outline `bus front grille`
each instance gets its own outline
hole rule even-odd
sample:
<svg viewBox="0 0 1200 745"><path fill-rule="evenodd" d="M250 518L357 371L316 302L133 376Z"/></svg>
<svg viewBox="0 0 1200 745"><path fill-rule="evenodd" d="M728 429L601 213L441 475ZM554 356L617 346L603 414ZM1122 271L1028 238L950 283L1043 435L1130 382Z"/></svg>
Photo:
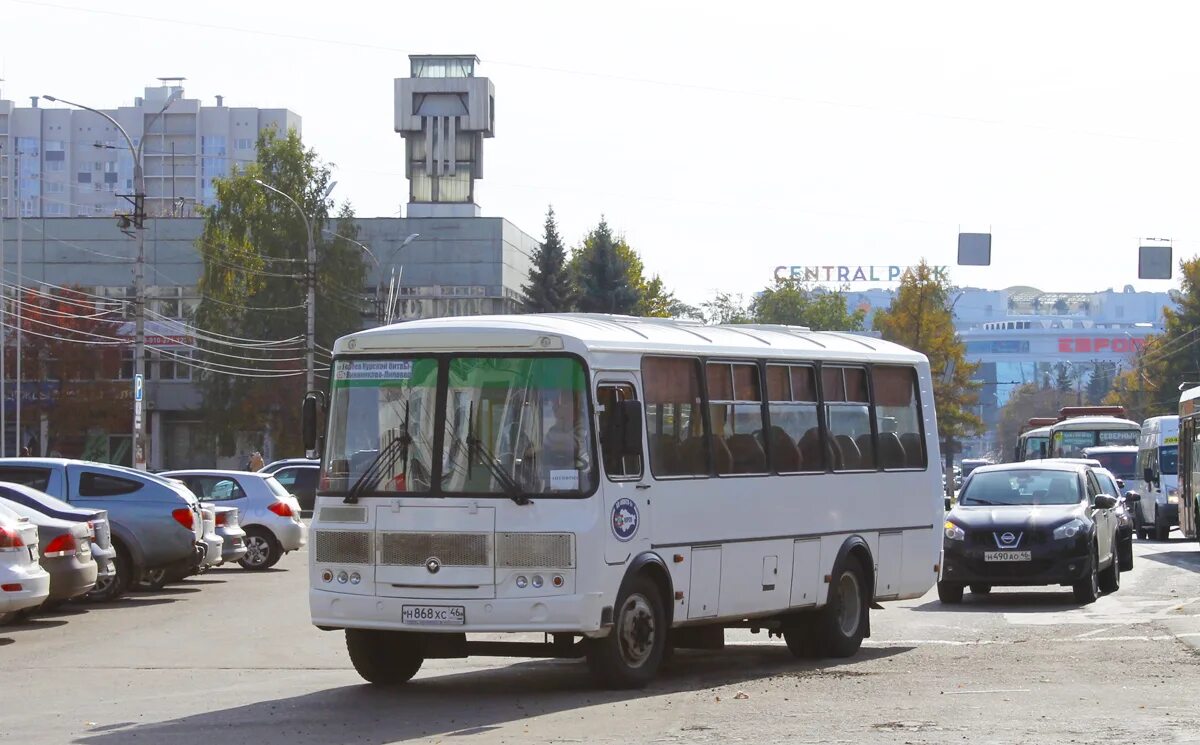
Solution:
<svg viewBox="0 0 1200 745"><path fill-rule="evenodd" d="M394 566L425 566L429 559L436 558L442 566L473 567L491 566L491 535L479 533L435 533L379 532L379 564Z"/></svg>
<svg viewBox="0 0 1200 745"><path fill-rule="evenodd" d="M363 531L320 530L315 532L314 545L315 561L321 563L371 564L371 533Z"/></svg>

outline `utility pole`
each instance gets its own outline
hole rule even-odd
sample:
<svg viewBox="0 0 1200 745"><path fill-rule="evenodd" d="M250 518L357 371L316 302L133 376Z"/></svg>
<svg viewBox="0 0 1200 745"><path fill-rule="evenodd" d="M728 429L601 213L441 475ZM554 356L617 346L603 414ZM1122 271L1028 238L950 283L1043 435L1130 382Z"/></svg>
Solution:
<svg viewBox="0 0 1200 745"><path fill-rule="evenodd" d="M21 194L20 185L20 166L22 151L18 148L15 153L15 179L17 199L17 236L16 305L15 309L16 321L16 358L15 419L16 442L14 448L18 456L23 455L22 444L21 413L23 393L22 366L22 307L23 269L22 265L23 245L23 207L20 203Z"/></svg>
<svg viewBox="0 0 1200 745"><path fill-rule="evenodd" d="M143 134L137 146L126 131L112 116L101 111L73 102L46 95L45 100L61 103L91 112L105 119L123 135L133 157L134 196L122 195L133 205L133 213L121 219L131 221L135 230L136 250L137 254L134 270L134 299L135 325L133 385L134 389L134 404L132 450L133 467L143 471L147 469L148 453L142 406L145 387L143 375L145 368L145 298L144 275L145 253L145 200L146 194L142 160L143 149L149 129L159 120L169 107L180 95L183 89L176 89L167 98L160 110L151 118L143 124ZM165 130L161 139L165 143ZM166 149L160 146L160 153Z"/></svg>

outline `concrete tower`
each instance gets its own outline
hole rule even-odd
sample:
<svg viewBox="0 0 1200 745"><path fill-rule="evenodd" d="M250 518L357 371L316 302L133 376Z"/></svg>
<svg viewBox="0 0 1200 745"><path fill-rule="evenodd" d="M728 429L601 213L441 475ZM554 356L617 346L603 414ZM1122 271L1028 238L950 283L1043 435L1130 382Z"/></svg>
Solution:
<svg viewBox="0 0 1200 745"><path fill-rule="evenodd" d="M411 77L395 79L395 131L404 136L406 147L405 173L410 183L408 217L477 217L481 212L475 202L474 181L482 176L482 139L494 136L494 87L489 79L474 76L479 60L473 55L410 55Z"/></svg>

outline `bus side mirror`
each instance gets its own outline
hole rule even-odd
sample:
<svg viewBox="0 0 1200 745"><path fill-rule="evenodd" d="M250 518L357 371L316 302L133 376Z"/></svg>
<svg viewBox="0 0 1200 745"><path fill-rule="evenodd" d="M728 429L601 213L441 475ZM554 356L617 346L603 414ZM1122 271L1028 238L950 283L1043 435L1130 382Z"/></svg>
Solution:
<svg viewBox="0 0 1200 745"><path fill-rule="evenodd" d="M1148 467L1145 467L1143 473L1143 480L1148 483L1152 483L1154 481L1152 468Z"/></svg>
<svg viewBox="0 0 1200 745"><path fill-rule="evenodd" d="M642 436L642 410L641 403L636 400L625 400L617 403L612 420L612 441L618 446L621 456L637 456L642 454L643 445Z"/></svg>
<svg viewBox="0 0 1200 745"><path fill-rule="evenodd" d="M319 420L324 401L324 397L322 393L315 391L310 391L305 395L302 405L301 425L302 429L302 444L308 458L316 457L319 448Z"/></svg>

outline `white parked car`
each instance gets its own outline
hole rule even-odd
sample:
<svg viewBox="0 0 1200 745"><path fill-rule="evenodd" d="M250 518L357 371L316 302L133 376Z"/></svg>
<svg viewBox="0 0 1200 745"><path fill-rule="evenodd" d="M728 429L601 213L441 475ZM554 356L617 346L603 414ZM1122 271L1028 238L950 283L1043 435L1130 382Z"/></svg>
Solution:
<svg viewBox="0 0 1200 745"><path fill-rule="evenodd" d="M266 569L276 564L283 554L299 549L307 544L307 528L302 521L299 502L272 475L259 472L196 469L169 472L160 475L184 482L201 501L237 507L240 512L241 526L246 534L245 542L246 552L238 563L246 569Z"/></svg>
<svg viewBox="0 0 1200 745"><path fill-rule="evenodd" d="M42 604L49 596L50 576L40 564L38 541L38 529L33 523L4 506L0 506L0 622L6 622L13 613Z"/></svg>

